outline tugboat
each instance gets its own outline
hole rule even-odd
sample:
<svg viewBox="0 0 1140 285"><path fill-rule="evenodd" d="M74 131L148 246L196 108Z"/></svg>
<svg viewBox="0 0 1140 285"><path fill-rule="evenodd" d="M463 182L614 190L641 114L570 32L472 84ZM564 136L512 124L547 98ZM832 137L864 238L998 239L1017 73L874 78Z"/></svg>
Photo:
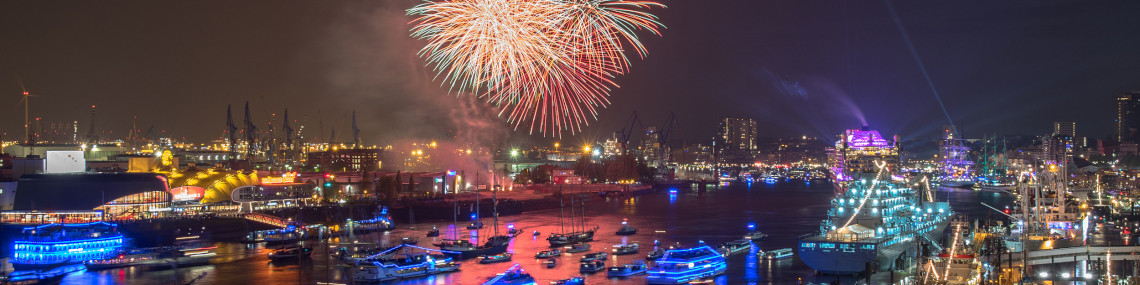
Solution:
<svg viewBox="0 0 1140 285"><path fill-rule="evenodd" d="M639 243L635 242L630 244L624 244L614 245L612 251L614 255L624 255L635 254L639 252Z"/></svg>
<svg viewBox="0 0 1140 285"><path fill-rule="evenodd" d="M703 278L719 275L724 273L727 267L724 257L710 247L704 245L692 248L667 250L662 258L656 261L654 266L648 270L647 284L683 284Z"/></svg>
<svg viewBox="0 0 1140 285"><path fill-rule="evenodd" d="M580 273L595 273L606 269L604 258L603 260L586 261L580 262Z"/></svg>
<svg viewBox="0 0 1140 285"><path fill-rule="evenodd" d="M15 270L49 269L65 265L82 263L87 260L108 259L123 247L123 236L117 230L117 224L102 222L94 222L82 224L51 224L24 228L20 236L15 239L13 249L13 254L10 260Z"/></svg>
<svg viewBox="0 0 1140 285"><path fill-rule="evenodd" d="M591 250L591 245L587 243L580 243L582 244L577 244L569 246L565 251L567 253L572 253L583 252Z"/></svg>
<svg viewBox="0 0 1140 285"><path fill-rule="evenodd" d="M272 261L293 260L301 258L306 258L311 256L312 252L312 248L310 247L292 246L277 249L268 254L268 258Z"/></svg>
<svg viewBox="0 0 1140 285"><path fill-rule="evenodd" d="M595 253L590 253L585 255L581 257L581 262L587 262L599 260L604 260L608 257L607 253L603 252L593 252Z"/></svg>
<svg viewBox="0 0 1140 285"><path fill-rule="evenodd" d="M484 264L498 263L511 261L513 254L509 253L500 253L502 254L490 255L485 255L480 257L479 263Z"/></svg>
<svg viewBox="0 0 1140 285"><path fill-rule="evenodd" d="M640 261L635 261L633 263L615 267L609 267L607 271L607 277L613 278L614 277L628 277L636 275L645 274L647 270L647 267L645 263Z"/></svg>
<svg viewBox="0 0 1140 285"><path fill-rule="evenodd" d="M540 259L544 258L548 258L560 256L562 255L562 251L558 249L552 249L554 250L541 251L535 254L535 258Z"/></svg>
<svg viewBox="0 0 1140 285"><path fill-rule="evenodd" d="M518 264L515 264L506 271L497 275L486 282L482 285L531 285L536 284L534 278L523 270Z"/></svg>
<svg viewBox="0 0 1140 285"><path fill-rule="evenodd" d="M628 225L628 219L623 219L621 228L614 234L619 235L632 235L637 233L637 228Z"/></svg>

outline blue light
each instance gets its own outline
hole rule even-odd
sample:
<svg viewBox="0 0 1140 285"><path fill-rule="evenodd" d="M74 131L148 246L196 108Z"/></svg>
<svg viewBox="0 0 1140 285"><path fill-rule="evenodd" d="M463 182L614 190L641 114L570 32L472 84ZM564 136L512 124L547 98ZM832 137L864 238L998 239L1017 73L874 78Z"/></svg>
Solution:
<svg viewBox="0 0 1140 285"><path fill-rule="evenodd" d="M678 194L679 191L676 189L669 189L669 194Z"/></svg>
<svg viewBox="0 0 1140 285"><path fill-rule="evenodd" d="M456 171L452 170L448 170L447 173L447 175L451 176L455 176L456 175Z"/></svg>
<svg viewBox="0 0 1140 285"><path fill-rule="evenodd" d="M472 220L476 220L477 219L476 214L471 214L470 217Z"/></svg>
<svg viewBox="0 0 1140 285"><path fill-rule="evenodd" d="M748 229L750 230L754 230L755 228L756 227L754 223L749 223L747 226Z"/></svg>

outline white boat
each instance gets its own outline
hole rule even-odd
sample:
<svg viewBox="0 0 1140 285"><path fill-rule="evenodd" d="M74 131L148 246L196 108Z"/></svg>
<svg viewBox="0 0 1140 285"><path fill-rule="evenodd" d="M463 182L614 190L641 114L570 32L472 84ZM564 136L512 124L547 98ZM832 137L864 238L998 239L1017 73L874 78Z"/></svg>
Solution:
<svg viewBox="0 0 1140 285"><path fill-rule="evenodd" d="M751 241L746 239L745 239L728 242L723 244L718 247L718 252L721 252L725 256L748 251L752 245Z"/></svg>
<svg viewBox="0 0 1140 285"><path fill-rule="evenodd" d="M532 285L536 284L534 279L530 274L525 272L517 263L504 272L497 275L486 282L482 285Z"/></svg>
<svg viewBox="0 0 1140 285"><path fill-rule="evenodd" d="M623 266L612 267L608 268L607 273L607 277L628 277L636 275L645 274L647 270L647 267L645 263L640 261L635 261L634 263L622 265Z"/></svg>
<svg viewBox="0 0 1140 285"><path fill-rule="evenodd" d="M685 284L697 280L722 274L725 272L727 266L724 257L708 246L700 246L692 248L667 250L662 258L656 261L654 266L648 270L647 284Z"/></svg>
<svg viewBox="0 0 1140 285"><path fill-rule="evenodd" d="M622 255L635 254L639 252L639 243L635 242L630 244L624 244L614 245L612 251L613 255Z"/></svg>

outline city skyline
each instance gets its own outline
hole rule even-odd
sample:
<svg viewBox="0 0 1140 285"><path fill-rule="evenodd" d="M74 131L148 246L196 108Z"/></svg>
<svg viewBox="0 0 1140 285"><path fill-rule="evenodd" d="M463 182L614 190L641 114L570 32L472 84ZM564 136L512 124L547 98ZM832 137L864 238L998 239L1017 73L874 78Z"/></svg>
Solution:
<svg viewBox="0 0 1140 285"><path fill-rule="evenodd" d="M136 114L142 131L153 125L174 137L205 141L223 136L225 105L240 105L249 100L259 125L288 108L295 121L307 118L307 137L326 137L334 126L347 135L349 111L358 110L363 137L372 143L403 137L432 138L463 130L542 142L551 138L514 130L489 107L454 94L430 79L432 74L414 52L423 43L407 35L409 17L403 11L419 1L397 1L380 3L238 3L221 12L217 3L172 4L140 3L10 3L0 23L0 91L13 108L0 118L0 129L8 140L21 135L20 82L31 92L31 116L52 124L79 121L82 134L92 105L97 105L97 128L125 137ZM933 137L946 121L884 2L806 3L744 2L715 6L679 1L665 1L669 8L654 11L666 25L662 36L642 39L651 50L645 59L634 58L632 73L618 79L611 104L579 135L562 134L565 141L600 141L619 129L632 111L638 111L647 125L659 126L671 111L677 113L679 130L672 136L687 143L710 140L721 117L755 118L760 136L828 136L865 123L888 134L901 134L904 138ZM1118 94L1140 89L1137 42L1126 37L1140 31L1120 6L1070 3L899 3L892 4L956 124L967 135L1049 133L1053 121L1075 121L1080 127L1079 135L1100 139L1113 133L1112 102Z"/></svg>

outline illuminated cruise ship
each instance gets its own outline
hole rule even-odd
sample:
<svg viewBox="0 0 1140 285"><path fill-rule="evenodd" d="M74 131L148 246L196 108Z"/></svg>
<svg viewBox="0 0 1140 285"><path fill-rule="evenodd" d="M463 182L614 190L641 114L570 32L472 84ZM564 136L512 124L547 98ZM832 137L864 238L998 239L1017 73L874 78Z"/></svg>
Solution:
<svg viewBox="0 0 1140 285"><path fill-rule="evenodd" d="M667 250L661 258L655 262L654 266L648 270L647 284L686 284L699 279L723 274L727 266L724 256L709 246L702 245L694 248Z"/></svg>
<svg viewBox="0 0 1140 285"><path fill-rule="evenodd" d="M16 270L44 269L71 264L78 264L88 260L102 259L107 258L123 247L123 237L117 230L117 224L102 222L80 224L51 224L24 228L21 235L14 241L13 254L10 261Z"/></svg>
<svg viewBox="0 0 1140 285"><path fill-rule="evenodd" d="M828 212L827 219L821 222L819 233L801 236L798 244L800 257L809 267L826 274L846 275L864 272L869 264L880 270L904 267L907 260L912 260L916 250L915 242L919 240L932 243L939 238L949 222L952 212L947 202L934 202L930 193L917 193L903 181L891 178L885 168L885 163L879 163L883 170L877 175L871 174L853 177L846 184L847 188L831 201L832 208Z"/></svg>

